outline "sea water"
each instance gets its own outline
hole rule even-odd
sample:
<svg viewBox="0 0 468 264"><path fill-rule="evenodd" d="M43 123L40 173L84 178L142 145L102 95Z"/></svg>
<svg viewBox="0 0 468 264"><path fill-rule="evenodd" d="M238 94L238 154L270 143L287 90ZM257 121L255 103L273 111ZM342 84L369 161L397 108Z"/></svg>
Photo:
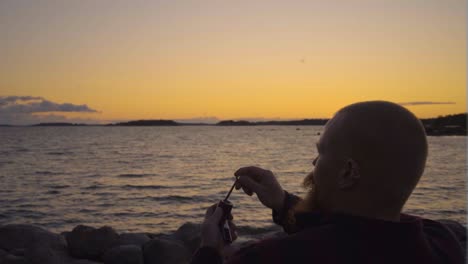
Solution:
<svg viewBox="0 0 468 264"><path fill-rule="evenodd" d="M96 227L110 225L120 232L170 233L186 222L201 223L207 207L223 198L234 181L233 173L240 167L253 165L272 170L285 189L292 193L304 195L305 191L301 186L302 180L313 167L312 162L317 152L315 146L323 126L260 126L238 127L196 126L162 127L6 127L0 128L0 224L17 223L36 224L55 232L68 231L80 223ZM466 137L429 137L429 155L424 175L405 207L405 212L433 219L451 219L466 224ZM234 203L233 216L240 229L253 234L273 230L271 211L262 206L255 196L247 196L240 190L235 190L229 199Z"/></svg>

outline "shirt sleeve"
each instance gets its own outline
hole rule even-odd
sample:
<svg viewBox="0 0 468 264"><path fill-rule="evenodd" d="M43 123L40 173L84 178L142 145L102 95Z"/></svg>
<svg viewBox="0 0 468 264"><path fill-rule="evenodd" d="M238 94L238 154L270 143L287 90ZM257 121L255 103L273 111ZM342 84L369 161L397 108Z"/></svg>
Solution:
<svg viewBox="0 0 468 264"><path fill-rule="evenodd" d="M293 215L293 211L291 210L301 199L301 198L295 195L291 194L284 190L285 196L282 210L278 211L274 210L272 210L272 216L274 223L275 223L282 226L285 232L289 234L297 232L298 230L297 226L295 224L295 220Z"/></svg>
<svg viewBox="0 0 468 264"><path fill-rule="evenodd" d="M215 248L209 247L200 247L193 256L191 261L190 264L222 264L223 262L222 256L220 254Z"/></svg>

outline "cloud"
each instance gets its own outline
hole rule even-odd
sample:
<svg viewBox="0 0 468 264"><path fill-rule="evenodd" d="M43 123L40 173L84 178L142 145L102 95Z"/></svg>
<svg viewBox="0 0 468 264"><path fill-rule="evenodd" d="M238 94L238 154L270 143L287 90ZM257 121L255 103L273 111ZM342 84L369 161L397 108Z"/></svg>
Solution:
<svg viewBox="0 0 468 264"><path fill-rule="evenodd" d="M407 102L399 103L399 104L404 106L413 105L442 105L453 104L457 104L454 102L441 102L423 101L417 101L413 102Z"/></svg>
<svg viewBox="0 0 468 264"><path fill-rule="evenodd" d="M38 123L43 122L60 122L93 121L90 119L69 119L64 116L53 114L46 114L52 112L56 113L65 112L98 113L98 111L89 107L85 104L81 105L77 105L69 103L56 103L48 100L42 97L26 96L0 96L0 124L8 124L21 125Z"/></svg>
<svg viewBox="0 0 468 264"><path fill-rule="evenodd" d="M24 96L0 96L0 107L10 104L14 104L17 101L29 101L38 100L42 100L44 99L40 97Z"/></svg>
<svg viewBox="0 0 468 264"><path fill-rule="evenodd" d="M41 97L23 96L0 96L0 114L5 113L30 113L53 112L98 112L95 110L90 108L86 105L76 105L69 103L65 103L61 104L52 102L45 99Z"/></svg>

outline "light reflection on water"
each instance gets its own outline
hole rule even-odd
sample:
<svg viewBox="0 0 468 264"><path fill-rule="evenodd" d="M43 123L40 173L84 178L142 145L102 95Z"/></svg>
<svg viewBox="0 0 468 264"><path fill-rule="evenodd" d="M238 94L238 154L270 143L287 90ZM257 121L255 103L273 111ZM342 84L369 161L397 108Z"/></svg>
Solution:
<svg viewBox="0 0 468 264"><path fill-rule="evenodd" d="M242 166L257 165L274 171L284 188L296 194L304 194L301 184L303 178L311 168L311 162L316 154L315 144L323 127L266 126L262 127L50 127L0 128L0 224L11 223L31 223L38 224L57 232L70 230L79 223L95 226L110 225L120 231L139 231L156 233L173 231L186 222L201 222L205 208L223 197L232 184L234 171ZM407 212L435 219L446 218L465 222L466 209L466 139L462 137L429 137L430 151L425 174L406 206ZM230 198L234 205L233 214L238 225L253 228L268 228L272 225L271 212L260 204L255 196L250 197L237 190Z"/></svg>

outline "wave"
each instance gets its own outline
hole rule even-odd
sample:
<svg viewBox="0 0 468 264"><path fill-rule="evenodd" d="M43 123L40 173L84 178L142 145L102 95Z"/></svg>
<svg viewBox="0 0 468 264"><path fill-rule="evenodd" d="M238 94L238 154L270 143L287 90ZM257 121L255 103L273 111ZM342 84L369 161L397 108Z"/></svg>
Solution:
<svg viewBox="0 0 468 264"><path fill-rule="evenodd" d="M123 186L120 188L127 189L136 189L140 190L149 189L153 190L156 189L166 189L171 188L171 187L160 185L128 185L128 184Z"/></svg>
<svg viewBox="0 0 468 264"><path fill-rule="evenodd" d="M90 213L97 212L95 210L84 208L81 209L77 211L80 213Z"/></svg>
<svg viewBox="0 0 468 264"><path fill-rule="evenodd" d="M434 212L440 214L445 215L449 215L460 214L464 214L464 215L466 214L466 210L464 209L455 209L451 210L438 210Z"/></svg>
<svg viewBox="0 0 468 264"><path fill-rule="evenodd" d="M152 212L117 212L112 214L112 215L118 217L147 217L156 218L160 216L156 213Z"/></svg>
<svg viewBox="0 0 468 264"><path fill-rule="evenodd" d="M51 185L47 186L47 187L55 189L61 189L68 188L71 186L67 185Z"/></svg>
<svg viewBox="0 0 468 264"><path fill-rule="evenodd" d="M117 194L114 192L97 192L99 193L95 193L95 195L100 196L106 197L107 196L114 196Z"/></svg>
<svg viewBox="0 0 468 264"><path fill-rule="evenodd" d="M30 210L24 209L14 209L12 210L7 210L5 213L8 215L14 215L23 217L27 218L36 219L42 219L48 216L50 216L49 215L43 212Z"/></svg>
<svg viewBox="0 0 468 264"><path fill-rule="evenodd" d="M200 197L198 196L192 196L192 197L176 195L168 195L170 196L154 197L149 198L154 201L195 201L193 200L199 201Z"/></svg>
<svg viewBox="0 0 468 264"><path fill-rule="evenodd" d="M105 187L105 186L97 184L93 184L95 185L91 185L80 189L91 190L100 189Z"/></svg>
<svg viewBox="0 0 468 264"><path fill-rule="evenodd" d="M122 198L119 200L132 201L146 201L169 202L176 202L183 201L187 202L191 201L198 202L210 202L214 200L211 197L207 196L196 195L192 196L174 195L167 195L165 196L157 196L159 197L152 196L138 197L126 198Z"/></svg>
<svg viewBox="0 0 468 264"><path fill-rule="evenodd" d="M426 187L417 187L415 190L415 191L420 190L427 192L428 191L445 190L454 190L458 188L458 186L428 186Z"/></svg>
<svg viewBox="0 0 468 264"><path fill-rule="evenodd" d="M156 174L121 174L116 177L125 178L140 178L149 176L153 176Z"/></svg>
<svg viewBox="0 0 468 264"><path fill-rule="evenodd" d="M59 172L43 171L35 171L35 174L42 175L59 175L64 174Z"/></svg>
<svg viewBox="0 0 468 264"><path fill-rule="evenodd" d="M103 203L99 204L95 204L99 207L105 208L108 207L113 207L116 205L113 203Z"/></svg>
<svg viewBox="0 0 468 264"><path fill-rule="evenodd" d="M20 147L15 149L17 153L18 152L26 152L31 151L27 148L22 148Z"/></svg>
<svg viewBox="0 0 468 264"><path fill-rule="evenodd" d="M54 152L54 151L50 152L47 152L46 155L71 155L75 153L73 152L67 151L63 152L57 151Z"/></svg>

